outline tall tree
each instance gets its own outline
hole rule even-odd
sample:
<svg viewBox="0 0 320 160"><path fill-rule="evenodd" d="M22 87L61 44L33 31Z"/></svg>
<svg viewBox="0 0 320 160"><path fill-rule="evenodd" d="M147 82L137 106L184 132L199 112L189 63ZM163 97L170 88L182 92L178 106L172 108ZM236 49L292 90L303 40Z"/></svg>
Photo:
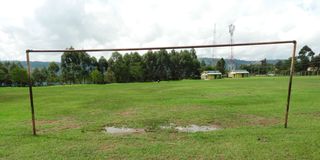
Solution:
<svg viewBox="0 0 320 160"><path fill-rule="evenodd" d="M126 63L128 67L127 67L129 71L129 81L142 81L143 79L143 74L142 61L142 57L138 54L140 53L135 52L134 53L130 53L128 57L127 56L127 61Z"/></svg>
<svg viewBox="0 0 320 160"><path fill-rule="evenodd" d="M102 73L99 71L97 70L99 69L96 69L90 73L90 75L91 79L94 84L102 84L104 82L104 78Z"/></svg>
<svg viewBox="0 0 320 160"><path fill-rule="evenodd" d="M11 73L11 75L13 83L15 83L19 86L23 86L27 84L27 71L20 65L16 65L12 68Z"/></svg>
<svg viewBox="0 0 320 160"><path fill-rule="evenodd" d="M116 78L114 73L111 69L111 67L108 67L107 71L104 77L104 81L108 83L112 83L116 82Z"/></svg>
<svg viewBox="0 0 320 160"><path fill-rule="evenodd" d="M36 86L37 85L41 85L42 83L41 72L39 68L35 68L34 70L33 68L32 75L32 79Z"/></svg>
<svg viewBox="0 0 320 160"><path fill-rule="evenodd" d="M265 58L259 62L261 63L260 66L260 73L258 74L267 74L268 66L266 58Z"/></svg>
<svg viewBox="0 0 320 160"><path fill-rule="evenodd" d="M156 65L156 76L157 80L168 80L169 78L170 71L169 69L170 61L169 56L167 51L163 49L159 50L161 51L156 52L157 54L156 53L157 58Z"/></svg>
<svg viewBox="0 0 320 160"><path fill-rule="evenodd" d="M2 67L0 69L2 73L3 77L1 77L2 83L4 83L5 86L8 86L12 84L13 83L12 81L11 72L14 67L15 66L17 65L13 62L4 62L3 64L2 62Z"/></svg>
<svg viewBox="0 0 320 160"><path fill-rule="evenodd" d="M0 86L2 86L2 82L4 84L6 73L5 72L5 68L2 62L0 62Z"/></svg>
<svg viewBox="0 0 320 160"><path fill-rule="evenodd" d="M216 69L222 73L223 74L225 74L225 70L226 64L224 59L222 58L217 62L216 67Z"/></svg>
<svg viewBox="0 0 320 160"><path fill-rule="evenodd" d="M108 63L106 59L104 58L106 57L101 56L98 61L98 70L102 73L100 74L105 74L105 72L106 72L108 67Z"/></svg>
<svg viewBox="0 0 320 160"><path fill-rule="evenodd" d="M143 63L142 63L144 70L144 81L150 81L158 79L156 77L156 71L157 67L156 66L157 62L157 58L155 53L152 51L148 51L147 53L143 55L142 59Z"/></svg>
<svg viewBox="0 0 320 160"><path fill-rule="evenodd" d="M320 54L316 56L311 60L311 65L310 63L311 67L313 67L316 71L320 71Z"/></svg>
<svg viewBox="0 0 320 160"><path fill-rule="evenodd" d="M116 80L116 82L127 82L129 74L128 75L128 70L127 66L124 61L122 55L118 52L113 52L110 58L109 59L108 63L110 64L111 69L114 73Z"/></svg>
<svg viewBox="0 0 320 160"><path fill-rule="evenodd" d="M74 83L78 82L82 82L85 83L87 78L89 77L89 73L93 70L96 69L97 63L95 58L95 62L94 63L94 58L90 58L90 56L85 52L64 52L62 56L61 55L61 60L62 76L65 82ZM74 48L70 46L69 50L74 50Z"/></svg>
<svg viewBox="0 0 320 160"><path fill-rule="evenodd" d="M58 75L60 68L58 64L54 62L50 62L48 66L48 82L57 82L59 81L59 77Z"/></svg>
<svg viewBox="0 0 320 160"><path fill-rule="evenodd" d="M182 78L182 75L183 69L181 65L181 57L179 53L174 50L171 50L170 55L169 53L170 61L170 69L171 79L176 80L178 80Z"/></svg>
<svg viewBox="0 0 320 160"><path fill-rule="evenodd" d="M314 58L312 57L316 54L312 51L312 49L306 45L303 47L302 47L298 54L298 59L297 63L298 67L297 66L297 71L307 71L307 69L310 65L310 61Z"/></svg>
<svg viewBox="0 0 320 160"><path fill-rule="evenodd" d="M41 81L43 82L47 82L48 80L49 73L48 72L47 68L44 67L40 69L41 75Z"/></svg>

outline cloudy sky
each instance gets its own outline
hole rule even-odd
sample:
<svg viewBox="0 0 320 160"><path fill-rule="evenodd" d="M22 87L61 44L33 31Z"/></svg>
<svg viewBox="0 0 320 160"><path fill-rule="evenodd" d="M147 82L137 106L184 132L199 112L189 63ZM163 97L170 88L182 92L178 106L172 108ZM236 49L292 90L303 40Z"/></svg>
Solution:
<svg viewBox="0 0 320 160"><path fill-rule="evenodd" d="M215 0L97 0L1 0L0 5L0 60L25 60L25 49L63 49L73 45L76 49L93 48L147 47L182 45L200 45L213 43L213 35L214 25L216 25L216 43L229 43L228 25L232 23L236 26L234 36L234 42L246 42L280 40L298 40L299 48L306 44L310 46L316 53L320 53L320 0L314 0ZM282 58L288 58L291 50L291 45L245 47L235 48L235 58L257 60L266 57L271 59ZM197 53L199 57L212 57L213 52L215 57L229 57L231 52L227 49L198 49ZM59 61L60 54L48 54L34 53L31 60L46 61ZM111 53L92 53L96 56L104 55L108 57Z"/></svg>

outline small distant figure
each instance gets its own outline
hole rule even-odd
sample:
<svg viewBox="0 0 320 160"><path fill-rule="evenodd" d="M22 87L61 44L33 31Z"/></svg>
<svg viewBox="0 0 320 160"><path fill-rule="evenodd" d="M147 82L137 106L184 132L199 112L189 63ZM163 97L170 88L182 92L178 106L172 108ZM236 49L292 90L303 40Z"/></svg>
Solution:
<svg viewBox="0 0 320 160"><path fill-rule="evenodd" d="M159 83L160 83L160 79L159 79L157 80L155 81Z"/></svg>

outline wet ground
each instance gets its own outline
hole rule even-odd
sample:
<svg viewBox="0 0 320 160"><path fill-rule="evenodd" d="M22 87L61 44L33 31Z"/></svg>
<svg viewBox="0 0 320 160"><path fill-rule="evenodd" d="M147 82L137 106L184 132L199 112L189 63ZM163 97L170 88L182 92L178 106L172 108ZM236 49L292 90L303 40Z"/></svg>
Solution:
<svg viewBox="0 0 320 160"><path fill-rule="evenodd" d="M145 130L140 128L129 128L121 127L123 128L111 127L105 127L105 131L108 133L113 134L126 134L141 133L145 133Z"/></svg>
<svg viewBox="0 0 320 160"><path fill-rule="evenodd" d="M167 126L160 126L161 129L173 129L179 132L195 133L196 132L206 132L218 130L223 128L216 125L205 126L201 126L193 124L186 126L178 126L172 123L171 123ZM145 129L141 128L128 128L124 127L118 128L113 126L111 127L105 127L105 131L108 133L113 134L131 134L140 133L144 133L146 132Z"/></svg>
<svg viewBox="0 0 320 160"><path fill-rule="evenodd" d="M186 127L178 126L174 128L180 132L192 132L190 133L199 132L206 132L213 131L221 129L222 128L218 128L220 127L214 125L210 126L200 126L192 124L193 125L185 126Z"/></svg>

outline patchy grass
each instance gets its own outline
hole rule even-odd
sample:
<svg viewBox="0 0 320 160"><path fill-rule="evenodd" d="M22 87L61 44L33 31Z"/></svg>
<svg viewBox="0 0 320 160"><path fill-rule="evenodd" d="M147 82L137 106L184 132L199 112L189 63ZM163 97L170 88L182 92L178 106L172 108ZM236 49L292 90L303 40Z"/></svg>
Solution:
<svg viewBox="0 0 320 160"><path fill-rule="evenodd" d="M288 129L283 129L284 114L288 82L288 78L282 77L258 77L260 78L226 79L210 81L190 80L153 83L137 83L102 85L72 85L34 88L34 91L38 136L32 136L29 105L27 88L0 88L0 159L320 159L320 125L319 120L320 114L320 77L295 77L293 82L292 99ZM217 125L224 129L202 133L180 133L173 130L162 130L160 126L167 126L171 123L181 126L187 126L191 124L204 125ZM105 126L111 126L137 128L144 128L147 132L143 134L111 135L103 132Z"/></svg>

